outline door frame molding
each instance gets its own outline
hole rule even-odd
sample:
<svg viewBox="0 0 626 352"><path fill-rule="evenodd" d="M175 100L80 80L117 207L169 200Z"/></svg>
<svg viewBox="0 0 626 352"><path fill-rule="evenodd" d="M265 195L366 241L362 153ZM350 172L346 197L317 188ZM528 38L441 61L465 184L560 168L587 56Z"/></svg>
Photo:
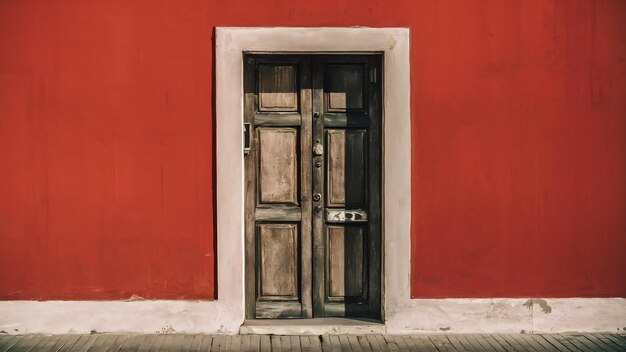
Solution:
<svg viewBox="0 0 626 352"><path fill-rule="evenodd" d="M216 124L216 158L217 176L216 180L217 216L217 304L223 306L221 320L241 324L245 317L244 232L244 161L242 128L244 119L243 92L243 54L247 52L280 53L338 53L383 52L382 175L382 278L382 320L387 323L397 313L410 304L410 257L411 153L409 30L405 28L376 28L354 27L341 28L251 27L217 27L215 32ZM225 330L231 330L230 324L224 324Z"/></svg>

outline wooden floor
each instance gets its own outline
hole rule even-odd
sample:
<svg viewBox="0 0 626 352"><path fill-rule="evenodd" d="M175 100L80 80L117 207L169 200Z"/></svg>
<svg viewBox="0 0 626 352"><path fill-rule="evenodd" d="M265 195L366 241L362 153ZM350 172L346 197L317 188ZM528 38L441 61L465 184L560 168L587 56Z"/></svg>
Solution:
<svg viewBox="0 0 626 352"><path fill-rule="evenodd" d="M557 351L580 352L599 351L603 352L626 351L626 334L597 334L463 334L429 335L337 335L303 336L249 335L226 336L222 335L158 334L148 335L121 335L103 334L81 335L0 335L0 352L8 352L47 351L52 352L75 351L107 351L111 352L132 351L320 351L429 351L433 352L456 351L524 352Z"/></svg>

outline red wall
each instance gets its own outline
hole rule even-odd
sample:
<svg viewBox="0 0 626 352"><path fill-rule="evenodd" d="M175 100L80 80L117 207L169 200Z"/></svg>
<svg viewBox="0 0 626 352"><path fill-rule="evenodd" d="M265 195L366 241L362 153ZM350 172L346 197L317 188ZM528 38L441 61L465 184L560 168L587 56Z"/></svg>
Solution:
<svg viewBox="0 0 626 352"><path fill-rule="evenodd" d="M0 299L124 299L134 294L148 298L212 298L214 294L213 91L212 29L216 26L401 26L411 28L413 153L412 234L412 294L416 297L567 296L626 296L626 156L626 1L363 1L359 0L173 1L136 1L0 1Z"/></svg>

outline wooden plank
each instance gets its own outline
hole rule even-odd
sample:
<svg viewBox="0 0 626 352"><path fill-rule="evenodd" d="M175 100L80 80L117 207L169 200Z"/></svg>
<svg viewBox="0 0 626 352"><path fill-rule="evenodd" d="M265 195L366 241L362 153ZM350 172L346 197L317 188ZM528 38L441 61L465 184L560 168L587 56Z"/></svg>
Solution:
<svg viewBox="0 0 626 352"><path fill-rule="evenodd" d="M372 349L370 345L368 339L367 341L366 335L359 335L354 337L356 337L358 344L358 345L361 351L372 351Z"/></svg>
<svg viewBox="0 0 626 352"><path fill-rule="evenodd" d="M450 342L455 349L455 350L460 351L464 351L475 352L473 349L469 350L469 343L467 347L463 345L463 344L458 337L459 336L453 335L445 335L445 336Z"/></svg>
<svg viewBox="0 0 626 352"><path fill-rule="evenodd" d="M299 337L300 343L300 347L303 352L310 352L311 350L311 345L310 341L309 336L301 336Z"/></svg>
<svg viewBox="0 0 626 352"><path fill-rule="evenodd" d="M589 345L590 344L579 340L575 334L561 334L559 335L565 338L565 339L577 348L583 352L595 352L596 349L593 348L593 344Z"/></svg>
<svg viewBox="0 0 626 352"><path fill-rule="evenodd" d="M370 125L367 113L358 113L353 112L345 113L334 113L326 112L323 119L323 123L326 128L368 128Z"/></svg>
<svg viewBox="0 0 626 352"><path fill-rule="evenodd" d="M212 346L214 337L210 335L202 335L202 337L198 350L198 352L209 352L212 350Z"/></svg>
<svg viewBox="0 0 626 352"><path fill-rule="evenodd" d="M430 352L438 352L438 350L433 343L428 337L424 336L412 335L411 338L415 343L417 347L417 350L421 351Z"/></svg>
<svg viewBox="0 0 626 352"><path fill-rule="evenodd" d="M53 345L46 349L41 350L41 351L54 352L58 352L65 344L69 342L72 337L76 337L76 335L73 335L65 334L63 335L59 335L57 339L55 339L56 341Z"/></svg>
<svg viewBox="0 0 626 352"><path fill-rule="evenodd" d="M389 335L383 335L383 338L386 344L386 345L390 351L399 351L399 347L398 346L395 342L393 336Z"/></svg>
<svg viewBox="0 0 626 352"><path fill-rule="evenodd" d="M612 350L605 346L605 344L598 340L591 337L591 334L575 334L574 337L590 348L595 351L612 352Z"/></svg>
<svg viewBox="0 0 626 352"><path fill-rule="evenodd" d="M253 351L256 352L260 350L261 346L261 337L258 335L251 335L250 338L250 346L249 351Z"/></svg>
<svg viewBox="0 0 626 352"><path fill-rule="evenodd" d="M312 352L320 352L324 350L322 346L322 336L312 335L310 337L309 335L309 340Z"/></svg>
<svg viewBox="0 0 626 352"><path fill-rule="evenodd" d="M262 336L261 335L260 344L260 352L268 352L272 351L271 337L266 335Z"/></svg>
<svg viewBox="0 0 626 352"><path fill-rule="evenodd" d="M286 336L282 335L284 336L280 336L280 341L281 347L283 351L291 351L292 349L290 336Z"/></svg>
<svg viewBox="0 0 626 352"><path fill-rule="evenodd" d="M0 346L0 352L5 352L11 347L14 345L20 340L26 337L18 335L9 335L8 337L2 346Z"/></svg>
<svg viewBox="0 0 626 352"><path fill-rule="evenodd" d="M302 221L302 210L297 206L273 206L269 207L257 207L254 213L256 221Z"/></svg>
<svg viewBox="0 0 626 352"><path fill-rule="evenodd" d="M534 334L530 335L523 335L521 336L537 349L539 350L553 352L558 352L559 350L557 347L550 343L544 338L541 335L537 334Z"/></svg>
<svg viewBox="0 0 626 352"><path fill-rule="evenodd" d="M289 336L289 338L292 352L293 351L300 351L302 350L300 338L299 336Z"/></svg>
<svg viewBox="0 0 626 352"><path fill-rule="evenodd" d="M572 352L579 352L579 350L572 346L569 348L564 344L555 339L552 335L553 334L541 334L540 336L547 342L553 346L559 351Z"/></svg>
<svg viewBox="0 0 626 352"><path fill-rule="evenodd" d="M527 351L522 347L521 347L517 341L510 338L509 335L503 334L493 334L492 336L503 346L509 351L513 351L522 352Z"/></svg>
<svg viewBox="0 0 626 352"><path fill-rule="evenodd" d="M382 352L383 350L376 338L376 336L372 334L367 334L365 336L370 346L372 351L377 352Z"/></svg>
<svg viewBox="0 0 626 352"><path fill-rule="evenodd" d="M270 127L294 127L302 125L302 119L301 114L297 113L288 114L270 113L254 113L254 120L255 126Z"/></svg>
<svg viewBox="0 0 626 352"><path fill-rule="evenodd" d="M347 335L347 338L350 345L351 350L354 351L360 351L361 349L358 339L355 335Z"/></svg>
<svg viewBox="0 0 626 352"><path fill-rule="evenodd" d="M330 347L330 351L334 351L332 352L338 351L342 351L341 344L340 340L338 335L329 335Z"/></svg>
<svg viewBox="0 0 626 352"><path fill-rule="evenodd" d="M59 352L76 351L89 337L89 335L75 335L68 339L68 341L57 351Z"/></svg>
<svg viewBox="0 0 626 352"><path fill-rule="evenodd" d="M382 350L386 352L391 350L389 345L388 345L386 340L384 339L383 335L377 335L379 334L375 335L375 338Z"/></svg>
<svg viewBox="0 0 626 352"><path fill-rule="evenodd" d="M106 350L108 345L112 343L115 339L118 336L114 335L110 335L106 334L108 335L97 335L97 337L93 344L86 350L89 352L102 352Z"/></svg>
<svg viewBox="0 0 626 352"><path fill-rule="evenodd" d="M516 334L515 336L522 345L527 346L535 351L540 352L546 351L545 350L545 348L541 346L538 342L538 341L533 338L533 335L523 334Z"/></svg>
<svg viewBox="0 0 626 352"><path fill-rule="evenodd" d="M484 339L481 335L477 334L467 334L465 336L468 341L479 349L482 350L489 352L498 352L498 350L493 347L489 342Z"/></svg>
<svg viewBox="0 0 626 352"><path fill-rule="evenodd" d="M271 338L271 351L279 352L283 351L280 336L276 335L272 335ZM287 350L284 351L287 352Z"/></svg>
<svg viewBox="0 0 626 352"><path fill-rule="evenodd" d="M240 345L240 350L243 351L249 351L251 348L251 335L240 335L241 342Z"/></svg>
<svg viewBox="0 0 626 352"><path fill-rule="evenodd" d="M24 352L28 351L40 341L44 337L41 335L28 335L23 338L18 340L15 344L8 348L7 352Z"/></svg>
<svg viewBox="0 0 626 352"><path fill-rule="evenodd" d="M74 346L77 348L73 348L72 351L83 352L84 352L88 351L90 347L94 344L99 337L102 337L102 335L89 335L83 342L80 346Z"/></svg>
<svg viewBox="0 0 626 352"><path fill-rule="evenodd" d="M347 335L338 335L340 346L342 351L353 351L353 349L351 347L351 345Z"/></svg>
<svg viewBox="0 0 626 352"><path fill-rule="evenodd" d="M163 334L154 334L150 336L150 337L145 343L140 346L139 351L140 352L146 351L157 352L160 347L165 339L165 335Z"/></svg>
<svg viewBox="0 0 626 352"><path fill-rule="evenodd" d="M403 335L396 337L403 339L403 344L408 347L407 348L408 351L417 351L418 349L418 347L414 340L408 335Z"/></svg>
<svg viewBox="0 0 626 352"><path fill-rule="evenodd" d="M570 342L568 338L559 334L550 334L550 337L554 339L560 343L561 344L567 347L570 351L575 352L582 352L583 350L579 348Z"/></svg>
<svg viewBox="0 0 626 352"><path fill-rule="evenodd" d="M497 334L500 338L511 346L512 346L515 351L520 352L529 352L533 350L529 348L521 345L519 341L513 337L515 335L513 334Z"/></svg>
<svg viewBox="0 0 626 352"><path fill-rule="evenodd" d="M242 343L242 335L231 335L230 337L229 335L230 345L229 351L239 352L241 351Z"/></svg>
<svg viewBox="0 0 626 352"><path fill-rule="evenodd" d="M14 335L10 335L3 331L3 332L0 333L0 347L1 349L3 345L12 339Z"/></svg>
<svg viewBox="0 0 626 352"><path fill-rule="evenodd" d="M588 334L584 334L584 337L599 346L603 349L608 352L615 352L624 351L616 346L612 343L613 342L608 341L603 337L598 334L590 333Z"/></svg>
<svg viewBox="0 0 626 352"><path fill-rule="evenodd" d="M505 342L500 343L494 336L487 334L481 334L480 336L483 340L491 345L496 351L501 352L514 351L514 349L509 345Z"/></svg>
<svg viewBox="0 0 626 352"><path fill-rule="evenodd" d="M605 334L601 334L604 338L611 342L623 350L626 351L626 338L621 338L619 334L603 333Z"/></svg>
<svg viewBox="0 0 626 352"><path fill-rule="evenodd" d="M464 346L470 346L469 349L470 350L480 351L495 352L492 346L487 343L487 342L482 340L483 344L475 334L461 334L462 339L461 341Z"/></svg>
<svg viewBox="0 0 626 352"><path fill-rule="evenodd" d="M144 340L148 339L148 335L130 335L124 342L120 347L120 352L134 352L138 350L141 345L144 341Z"/></svg>
<svg viewBox="0 0 626 352"><path fill-rule="evenodd" d="M129 336L127 335L117 335L113 341L109 344L107 344L105 349L104 350L104 351L109 352L118 352L121 348L121 347Z"/></svg>
<svg viewBox="0 0 626 352"><path fill-rule="evenodd" d="M204 335L200 334L193 334L191 337L191 341L189 344L188 352L198 352L200 348Z"/></svg>
<svg viewBox="0 0 626 352"><path fill-rule="evenodd" d="M164 334L163 333L164 337L161 344L156 351L171 351L174 345L174 340L177 336L175 334L171 334L167 333L169 334ZM150 350L152 351L152 347Z"/></svg>

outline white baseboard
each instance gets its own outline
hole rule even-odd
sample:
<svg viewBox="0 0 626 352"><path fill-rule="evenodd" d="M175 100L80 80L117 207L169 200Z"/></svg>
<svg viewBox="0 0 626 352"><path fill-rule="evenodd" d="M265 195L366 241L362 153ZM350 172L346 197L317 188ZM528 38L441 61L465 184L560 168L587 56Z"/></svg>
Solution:
<svg viewBox="0 0 626 352"><path fill-rule="evenodd" d="M624 332L626 328L626 298L555 298L541 299L495 298L491 299L415 299L410 301L410 305L394 312L387 311L384 332L396 334L403 333L510 333L567 332L571 331L588 332ZM114 333L154 333L167 332L237 334L244 319L240 308L229 306L217 301L176 301L158 300L154 301L0 301L0 330L10 334L43 333L53 334L68 333L88 333L92 331Z"/></svg>

